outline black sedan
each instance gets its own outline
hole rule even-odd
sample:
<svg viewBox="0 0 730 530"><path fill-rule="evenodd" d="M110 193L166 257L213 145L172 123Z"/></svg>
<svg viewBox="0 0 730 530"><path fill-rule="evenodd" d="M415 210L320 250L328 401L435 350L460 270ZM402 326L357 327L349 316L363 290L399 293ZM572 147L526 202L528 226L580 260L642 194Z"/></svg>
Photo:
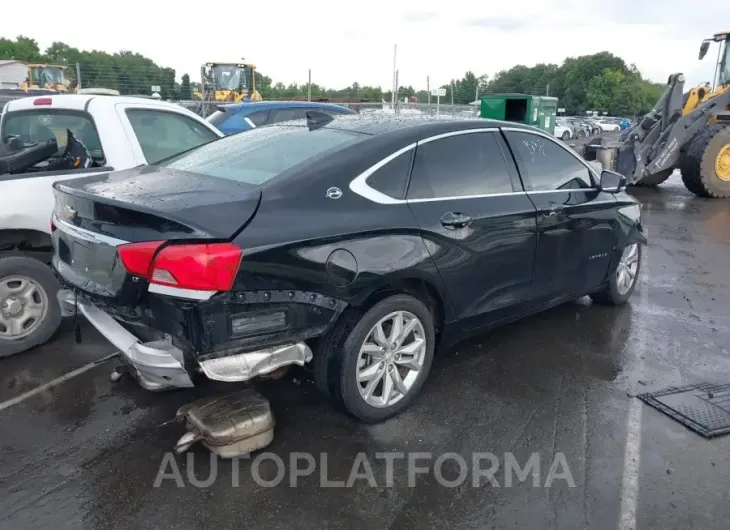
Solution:
<svg viewBox="0 0 730 530"><path fill-rule="evenodd" d="M633 294L641 264L643 236L639 204L624 192L624 177L606 170L600 175L570 149L536 129L505 122L427 118L347 116L337 119L313 112L307 120L265 127L207 144L157 165L57 183L53 219L54 269L65 288L58 294L66 315L81 313L122 352L129 370L147 390L192 386L202 379L244 381L293 364L310 364L317 387L352 415L368 423L383 420L406 408L421 390L429 371L435 348L587 294L599 303L622 304Z"/></svg>

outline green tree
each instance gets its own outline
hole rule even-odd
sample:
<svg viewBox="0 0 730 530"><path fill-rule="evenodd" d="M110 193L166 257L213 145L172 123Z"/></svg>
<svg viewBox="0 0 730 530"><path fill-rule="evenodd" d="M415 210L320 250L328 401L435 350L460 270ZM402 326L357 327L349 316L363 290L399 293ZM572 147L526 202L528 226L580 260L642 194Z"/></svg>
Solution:
<svg viewBox="0 0 730 530"><path fill-rule="evenodd" d="M180 95L180 99L184 100L188 100L192 99L192 92L190 82L190 78L187 73L182 75L181 82Z"/></svg>

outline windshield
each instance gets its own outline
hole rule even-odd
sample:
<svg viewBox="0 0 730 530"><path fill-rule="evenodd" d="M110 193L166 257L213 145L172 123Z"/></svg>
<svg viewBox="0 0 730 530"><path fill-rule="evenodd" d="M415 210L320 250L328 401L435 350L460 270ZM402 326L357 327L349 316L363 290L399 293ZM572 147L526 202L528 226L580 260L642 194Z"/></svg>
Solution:
<svg viewBox="0 0 730 530"><path fill-rule="evenodd" d="M332 129L320 129L312 131L305 127L270 126L223 138L167 160L160 164L163 167L237 181L254 185L260 185L300 163L321 154L342 148L367 137L359 133Z"/></svg>
<svg viewBox="0 0 730 530"><path fill-rule="evenodd" d="M40 69L40 73L41 81L44 85L47 84L58 84L67 85L68 81L65 77L64 73L64 69L56 67L45 67Z"/></svg>
<svg viewBox="0 0 730 530"><path fill-rule="evenodd" d="M245 79L242 79L242 70L235 65L225 66L220 65L213 67L213 79L215 88L219 90L238 90L242 83L245 85Z"/></svg>

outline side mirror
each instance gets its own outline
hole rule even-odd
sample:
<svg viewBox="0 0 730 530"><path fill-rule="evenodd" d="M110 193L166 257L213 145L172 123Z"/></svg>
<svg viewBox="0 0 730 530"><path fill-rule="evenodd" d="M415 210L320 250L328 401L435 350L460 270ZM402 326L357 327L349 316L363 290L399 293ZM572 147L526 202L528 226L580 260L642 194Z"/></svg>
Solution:
<svg viewBox="0 0 730 530"><path fill-rule="evenodd" d="M617 193L625 189L627 185L627 180L625 176L614 171L604 169L601 174L599 188L599 190L609 193Z"/></svg>
<svg viewBox="0 0 730 530"><path fill-rule="evenodd" d="M710 43L709 41L703 41L700 48L699 56L699 60L703 59L707 53L709 49Z"/></svg>

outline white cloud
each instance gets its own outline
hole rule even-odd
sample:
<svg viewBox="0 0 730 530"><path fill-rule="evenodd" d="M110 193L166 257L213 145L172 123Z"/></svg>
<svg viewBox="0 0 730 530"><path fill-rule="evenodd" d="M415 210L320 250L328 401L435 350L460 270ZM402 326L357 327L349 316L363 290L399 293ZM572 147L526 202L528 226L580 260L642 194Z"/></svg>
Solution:
<svg viewBox="0 0 730 530"><path fill-rule="evenodd" d="M97 49L110 52L126 49L142 53L162 65L175 68L179 76L187 72L194 80L198 78L200 65L208 61L250 60L276 81L305 83L309 67L315 82L333 88L353 83L392 86L393 45L397 43L400 84L423 88L430 74L432 86L461 76L468 70L491 75L516 64L561 63L565 58L607 50L636 65L647 76L662 83L671 72L683 71L692 85L710 79L715 65L712 51L703 62L696 61L700 40L723 28L720 21L730 21L730 3L722 0L706 0L695 16L680 0L524 0L520 2L454 0L450 2L425 0L398 3L380 0L363 4L314 4L285 0L235 7L177 3L129 0L102 8L98 0L74 0L73 11L83 17L29 17L25 7L15 1L3 7L0 36L11 38L21 34L37 39L43 48L57 40L82 49ZM58 12L57 0L35 0L35 12Z"/></svg>

